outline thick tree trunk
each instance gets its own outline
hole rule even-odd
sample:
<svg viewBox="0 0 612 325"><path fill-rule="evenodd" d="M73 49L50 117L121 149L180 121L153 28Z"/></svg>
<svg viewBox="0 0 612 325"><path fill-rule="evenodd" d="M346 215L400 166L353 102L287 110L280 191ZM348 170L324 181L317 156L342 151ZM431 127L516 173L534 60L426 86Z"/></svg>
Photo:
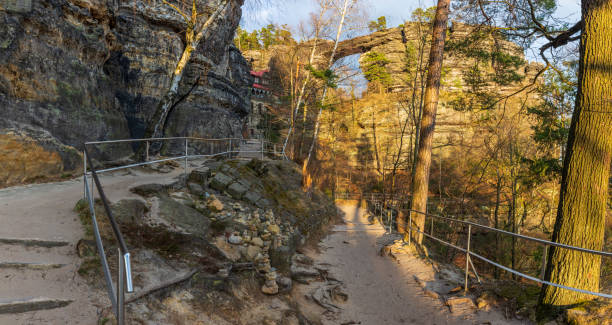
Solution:
<svg viewBox="0 0 612 325"><path fill-rule="evenodd" d="M558 211L552 241L597 250L601 250L603 245L608 187L612 149L612 66L611 62L612 52L612 0L582 0L582 18L584 22L580 44L580 57L576 105L572 120L563 170ZM544 279L552 282L592 291L599 291L601 257L589 254L551 247ZM550 286L543 286L538 313L540 319L559 307L571 306L594 297L583 294Z"/></svg>
<svg viewBox="0 0 612 325"><path fill-rule="evenodd" d="M426 206L427 202L432 147L438 101L443 58L446 33L450 3L450 0L438 0L437 8L432 33L432 41L429 58L427 82L424 98L424 105L421 126L419 148L416 163L415 172L412 184L412 198L411 209L417 211L425 213L427 212ZM424 231L425 216L421 214L412 213L413 226L416 226L420 231ZM423 234L413 232L417 243L422 243Z"/></svg>

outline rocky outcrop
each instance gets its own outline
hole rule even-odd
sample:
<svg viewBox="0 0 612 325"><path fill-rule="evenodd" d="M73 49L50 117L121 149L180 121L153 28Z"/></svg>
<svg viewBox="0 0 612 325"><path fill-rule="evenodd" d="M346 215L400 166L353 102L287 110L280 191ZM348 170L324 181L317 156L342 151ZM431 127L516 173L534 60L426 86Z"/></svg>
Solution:
<svg viewBox="0 0 612 325"><path fill-rule="evenodd" d="M387 29L362 36L343 41L338 44L336 59L360 53L359 61L363 68L363 58L370 52L382 53L390 62L386 67L391 76L392 81L390 88L395 92L402 92L408 88L405 69L407 64L413 64L417 62L407 60L406 53L407 46L414 50L418 48L422 34L417 23L408 22L399 27ZM455 51L447 49L444 59L444 66L445 70L444 77L445 81L442 86L443 90L450 91L460 89L465 86L462 73L469 70L474 65L475 59L467 59ZM510 55L515 56L524 61L525 58L522 47L517 44L502 38L487 37L477 45L485 51L497 51ZM475 27L454 21L447 34L447 43L449 44L463 41L479 32ZM533 77L541 67L536 63L525 62L516 70L520 75L524 75L527 81L531 81ZM509 93L517 89L516 83L497 89L503 93ZM425 46L423 61L426 65L428 61L429 47ZM330 49L322 56L328 56L333 44L329 42L325 46Z"/></svg>
<svg viewBox="0 0 612 325"><path fill-rule="evenodd" d="M349 39L339 42L334 61L353 55L359 55L359 62L363 70L363 60L368 53L374 52L381 53L390 61L386 68L392 78L390 88L392 92L403 92L409 90L409 80L407 80L406 65L416 65L418 58L414 57L408 59L406 53L407 46L416 52L422 37L429 38L425 32L428 26L420 26L416 23L407 22L400 26ZM271 46L268 50L253 50L245 51L245 55L257 69L275 68L274 63L278 60L283 61L282 57L297 55L302 58L301 62L307 62L313 40L309 40L298 44L294 46L280 45ZM516 70L518 74L524 76L524 84L532 81L534 76L542 67L537 63L526 62L522 47L501 37L494 38L489 35L478 41L478 46L484 51L490 52L495 51L516 57L523 62ZM463 73L469 70L474 64L475 58L467 58L458 51L447 48L444 58L444 69L442 91L458 91L467 85L463 79ZM482 32L475 27L462 23L454 22L447 34L447 45L453 43L459 43ZM328 40L318 40L318 54L315 59L315 65L322 67L326 65L333 49L334 43ZM502 95L511 93L518 88L516 82L505 86L489 85ZM428 63L429 47L427 44L424 49L424 66ZM487 67L487 72L491 72L491 67Z"/></svg>
<svg viewBox="0 0 612 325"><path fill-rule="evenodd" d="M41 0L32 2L31 10L26 12L0 11L0 106L1 134L7 135L16 129L37 143L39 134L45 133L42 142L52 139L57 145L80 149L84 141L117 139L142 136L147 122L170 81L169 76L182 52L183 42L181 33L185 26L179 15L160 2L134 0L128 1L94 0ZM210 28L205 40L191 60L178 93L185 94L193 88L189 96L175 108L170 117L166 132L168 136L226 137L239 135L243 118L249 111L249 94L251 81L247 63L232 43L234 31L240 21L242 0L232 0L230 6ZM116 145L95 153L101 158L113 159L130 155L134 148ZM60 170L74 170L75 166L62 156ZM212 3L214 1L202 0L201 5ZM23 179L33 176L29 174L16 177ZM46 150L55 151L47 145Z"/></svg>
<svg viewBox="0 0 612 325"><path fill-rule="evenodd" d="M127 297L128 301L134 299L127 314L131 323L155 323L252 324L267 324L266 319L273 319L275 324L291 324L287 320L299 316L299 310L295 309L291 295L293 281L316 278L321 274L311 265L304 265L306 257L296 253L300 245L318 240L335 220L337 212L334 203L318 190L307 196L302 190L300 169L295 163L288 161L239 160L207 161L186 176L181 176L173 183L138 185L130 189L137 197L110 202L112 211L130 249L134 274L135 294ZM114 242L111 227L99 201L95 208L105 246ZM89 268L85 257L79 274L96 286L104 283L99 267ZM76 206L89 235L91 227L88 204L82 199ZM235 184L248 189L247 193L238 194L229 189ZM273 307L280 297L290 305L285 308ZM170 302L169 297L181 295L180 299ZM95 251L92 241L90 250ZM107 259L112 262L116 255Z"/></svg>

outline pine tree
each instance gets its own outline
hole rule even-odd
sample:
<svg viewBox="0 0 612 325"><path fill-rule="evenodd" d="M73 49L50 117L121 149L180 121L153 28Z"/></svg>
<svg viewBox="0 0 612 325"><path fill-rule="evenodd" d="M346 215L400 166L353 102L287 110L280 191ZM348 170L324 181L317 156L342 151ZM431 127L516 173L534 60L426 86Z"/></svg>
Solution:
<svg viewBox="0 0 612 325"><path fill-rule="evenodd" d="M566 154L564 162L558 213L552 240L564 244L599 250L603 248L606 211L612 151L612 103L611 96L612 66L610 62L612 55L612 0L582 0L582 33L580 39L580 51L577 98L570 128ZM545 276L545 280L564 285L592 291L599 291L601 256L559 248L551 247ZM576 304L593 297L581 293L545 285L542 290L538 314L540 318L549 315L551 310Z"/></svg>

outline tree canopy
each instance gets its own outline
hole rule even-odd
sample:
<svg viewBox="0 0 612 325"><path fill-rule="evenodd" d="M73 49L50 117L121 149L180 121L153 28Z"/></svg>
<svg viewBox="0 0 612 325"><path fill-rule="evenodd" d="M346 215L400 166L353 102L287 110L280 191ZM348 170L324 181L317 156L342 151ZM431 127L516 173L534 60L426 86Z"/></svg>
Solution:
<svg viewBox="0 0 612 325"><path fill-rule="evenodd" d="M370 31L370 32L383 31L381 30L387 29L387 24L385 15L380 17L375 20L371 21L368 23L368 27Z"/></svg>

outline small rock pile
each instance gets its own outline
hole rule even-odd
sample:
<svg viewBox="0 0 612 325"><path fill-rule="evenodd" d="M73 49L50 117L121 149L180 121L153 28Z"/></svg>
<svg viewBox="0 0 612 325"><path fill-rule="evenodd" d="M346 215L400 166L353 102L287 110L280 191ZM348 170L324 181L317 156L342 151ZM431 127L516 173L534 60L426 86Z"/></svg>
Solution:
<svg viewBox="0 0 612 325"><path fill-rule="evenodd" d="M279 292L278 281L284 286L291 285L284 279L280 279L275 268L270 265L270 250L289 245L290 235L296 232L295 228L287 222L281 223L275 216L272 210L263 211L262 209L251 210L237 202L230 203L231 211L223 210L223 205L216 197L212 196L208 200L208 205L217 208L217 212L211 214L211 221L222 221L230 223L227 229L234 229L225 233L225 242L231 244L227 246L218 242L217 247L226 254L230 260L252 262L256 270L265 277L265 282L261 289L263 293L273 295Z"/></svg>

